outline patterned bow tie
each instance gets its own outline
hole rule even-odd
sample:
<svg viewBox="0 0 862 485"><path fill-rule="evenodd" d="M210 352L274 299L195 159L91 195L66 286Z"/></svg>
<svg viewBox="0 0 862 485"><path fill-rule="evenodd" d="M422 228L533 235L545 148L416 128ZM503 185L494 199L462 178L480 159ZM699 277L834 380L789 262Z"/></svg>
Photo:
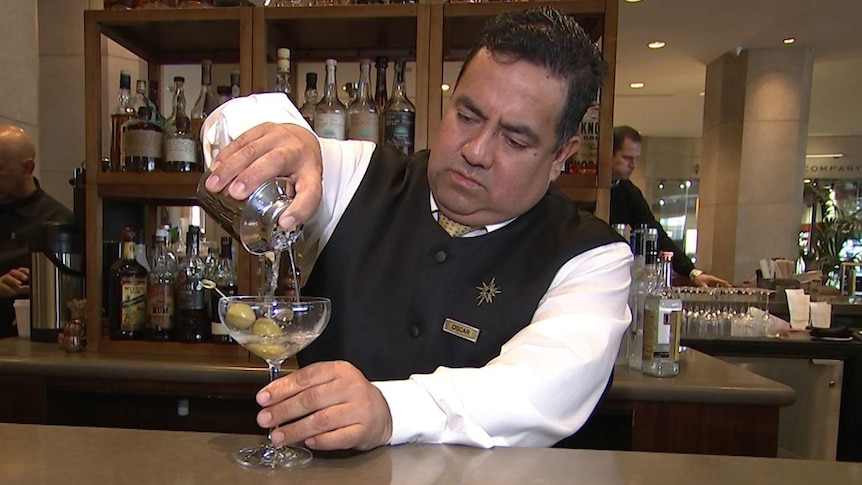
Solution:
<svg viewBox="0 0 862 485"><path fill-rule="evenodd" d="M440 212L438 215L438 223L451 237L460 238L466 234L479 229L479 228L462 224L452 220Z"/></svg>

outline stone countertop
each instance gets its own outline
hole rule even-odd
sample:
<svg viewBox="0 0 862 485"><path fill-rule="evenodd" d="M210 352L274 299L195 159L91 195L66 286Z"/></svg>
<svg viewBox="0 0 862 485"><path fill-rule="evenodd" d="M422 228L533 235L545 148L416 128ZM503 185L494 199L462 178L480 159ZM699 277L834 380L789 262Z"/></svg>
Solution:
<svg viewBox="0 0 862 485"><path fill-rule="evenodd" d="M254 385L264 385L268 380L268 372L262 362L257 359L168 355L146 355L88 352L70 354L58 349L56 344L38 343L19 338L0 339L0 374L72 377L100 379L127 379L172 382ZM790 387L770 380L690 348L681 354L681 374L672 378L654 378L621 366L615 367L613 384L609 392L609 398L630 401L693 402L785 406L795 401L795 392ZM293 360L285 364L286 372L296 368Z"/></svg>
<svg viewBox="0 0 862 485"><path fill-rule="evenodd" d="M515 485L576 483L614 485L700 485L746 483L805 485L815 483L862 484L862 464L837 462L704 455L533 448L497 448L489 450L457 446L429 445L408 445L378 448L369 452L317 453L311 465L299 470L262 470L246 469L232 461L232 453L241 447L259 444L263 436L36 425L0 424L0 473L4 485L109 484L144 485L180 484L187 485L229 483L236 485L254 485L296 483L311 485L340 483L378 485L437 485L450 484L473 485Z"/></svg>
<svg viewBox="0 0 862 485"><path fill-rule="evenodd" d="M862 357L862 341L855 339L847 342L804 339L784 339L764 337L735 337L715 339L693 338L682 338L682 344L712 355L728 355L758 357L834 359L843 360Z"/></svg>

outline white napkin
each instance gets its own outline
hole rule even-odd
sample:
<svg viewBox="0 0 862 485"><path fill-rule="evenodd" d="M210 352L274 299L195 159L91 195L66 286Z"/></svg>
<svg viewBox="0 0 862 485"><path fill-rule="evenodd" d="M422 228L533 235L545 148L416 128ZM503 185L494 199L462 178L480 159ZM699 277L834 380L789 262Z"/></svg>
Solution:
<svg viewBox="0 0 862 485"><path fill-rule="evenodd" d="M304 127L313 133L311 128L291 101L283 93L262 93L233 99L221 105L206 118L201 129L201 139L206 169L209 170L212 160L217 154L219 149L225 146L253 127L268 122L283 124L288 123Z"/></svg>

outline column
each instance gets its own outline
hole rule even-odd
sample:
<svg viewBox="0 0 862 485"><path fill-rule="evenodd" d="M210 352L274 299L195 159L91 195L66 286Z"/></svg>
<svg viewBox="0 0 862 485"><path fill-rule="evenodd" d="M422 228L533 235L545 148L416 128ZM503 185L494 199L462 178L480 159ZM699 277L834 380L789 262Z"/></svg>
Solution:
<svg viewBox="0 0 862 485"><path fill-rule="evenodd" d="M786 47L725 54L707 66L704 114L700 204L698 223L698 267L737 283L753 278L759 259L777 257L796 259L798 255L798 235L803 208L802 189L813 64L813 55L811 49Z"/></svg>

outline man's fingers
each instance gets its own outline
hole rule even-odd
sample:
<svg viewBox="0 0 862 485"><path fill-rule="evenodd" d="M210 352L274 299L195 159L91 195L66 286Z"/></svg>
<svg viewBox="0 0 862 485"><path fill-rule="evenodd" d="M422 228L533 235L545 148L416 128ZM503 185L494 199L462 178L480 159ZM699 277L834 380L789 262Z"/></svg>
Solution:
<svg viewBox="0 0 862 485"><path fill-rule="evenodd" d="M338 405L322 409L278 429L273 432L272 437L274 444L302 442L310 438L326 434L332 435L323 441L337 448L352 448L361 432L361 427L357 426L349 410L350 405ZM356 427L352 432L341 432L345 430ZM320 448L324 449L336 449L334 448Z"/></svg>
<svg viewBox="0 0 862 485"><path fill-rule="evenodd" d="M23 268L13 269L8 273L16 282L21 283L26 283L29 279L29 269Z"/></svg>
<svg viewBox="0 0 862 485"><path fill-rule="evenodd" d="M280 226L286 229L290 229L310 218L319 205L322 197L322 186L321 181L322 175L320 171L316 169L306 169L297 174L295 186L296 194L292 202L281 216L279 222Z"/></svg>
<svg viewBox="0 0 862 485"><path fill-rule="evenodd" d="M332 362L318 362L307 366L295 371L288 375L271 382L260 391L256 396L257 403L265 407L289 398L308 388L322 384L333 380L336 376L332 371Z"/></svg>

